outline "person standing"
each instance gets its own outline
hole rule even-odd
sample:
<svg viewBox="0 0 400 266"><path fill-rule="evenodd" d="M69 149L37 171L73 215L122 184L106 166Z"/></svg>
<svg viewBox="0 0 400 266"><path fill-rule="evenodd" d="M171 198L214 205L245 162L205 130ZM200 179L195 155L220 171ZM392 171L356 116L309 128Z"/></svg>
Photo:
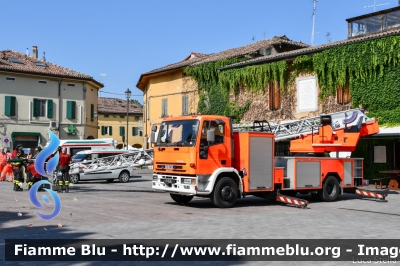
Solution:
<svg viewBox="0 0 400 266"><path fill-rule="evenodd" d="M27 173L29 178L28 179L28 190L37 182L41 180L41 175L36 171L33 160L28 160L29 166L28 165L26 171ZM41 190L40 188L39 191Z"/></svg>
<svg viewBox="0 0 400 266"><path fill-rule="evenodd" d="M20 152L18 152L16 156L10 160L9 161L11 162L13 171L14 179L14 189L12 190L19 191L23 191L23 189L21 187L22 184L24 180L23 173L23 167L24 163L23 154Z"/></svg>
<svg viewBox="0 0 400 266"><path fill-rule="evenodd" d="M9 182L13 182L13 175L12 166L10 162L7 161L12 158L11 156L11 152L8 150L7 149L6 155L7 159L6 164L3 169L0 173L0 179L4 180L2 181L6 180L6 176L8 173L9 178Z"/></svg>
<svg viewBox="0 0 400 266"><path fill-rule="evenodd" d="M4 147L1 147L0 150L0 181L4 181L6 180L5 176L2 176L1 174L3 170L7 164L8 159L9 159L6 152L5 153Z"/></svg>
<svg viewBox="0 0 400 266"><path fill-rule="evenodd" d="M17 144L15 148L12 153L11 158L15 158L13 157L17 156L18 153L22 151L23 153L23 146L21 144Z"/></svg>
<svg viewBox="0 0 400 266"><path fill-rule="evenodd" d="M62 173L61 180L59 180L59 187L58 192L61 193L64 189L67 194L69 191L69 169L70 169L69 165L71 164L72 160L70 155L66 153L66 148L62 148L61 153L59 156L59 160L58 169Z"/></svg>

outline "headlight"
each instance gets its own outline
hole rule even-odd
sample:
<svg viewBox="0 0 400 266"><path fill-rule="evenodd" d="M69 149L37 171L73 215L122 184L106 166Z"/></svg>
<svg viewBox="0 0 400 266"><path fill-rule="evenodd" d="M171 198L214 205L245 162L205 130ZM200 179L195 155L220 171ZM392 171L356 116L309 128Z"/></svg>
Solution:
<svg viewBox="0 0 400 266"><path fill-rule="evenodd" d="M182 178L181 181L181 183L186 184L195 184L195 180L194 179L186 178Z"/></svg>
<svg viewBox="0 0 400 266"><path fill-rule="evenodd" d="M158 180L158 176L157 175L153 175L153 180Z"/></svg>

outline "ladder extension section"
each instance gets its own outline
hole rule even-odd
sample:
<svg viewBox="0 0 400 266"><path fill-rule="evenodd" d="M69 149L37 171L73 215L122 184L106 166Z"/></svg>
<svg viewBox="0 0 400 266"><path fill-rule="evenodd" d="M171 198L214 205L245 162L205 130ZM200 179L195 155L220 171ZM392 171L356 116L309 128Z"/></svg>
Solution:
<svg viewBox="0 0 400 266"><path fill-rule="evenodd" d="M288 204L295 205L296 207L300 207L304 209L306 208L309 202L306 200L301 199L284 195L280 194L278 194L276 198L276 202L277 201Z"/></svg>
<svg viewBox="0 0 400 266"><path fill-rule="evenodd" d="M234 124L233 127L234 131L253 131L270 132L275 134L275 140L280 141L294 138L310 134L318 134L319 127L321 127L321 120L323 115L317 117L302 119L290 122L286 122L279 124L271 124L266 121L254 121L253 124ZM374 120L367 117L365 115L360 109L353 109L344 111L330 114L331 120L331 126L334 131L346 127L350 127L357 124L363 116L362 124Z"/></svg>

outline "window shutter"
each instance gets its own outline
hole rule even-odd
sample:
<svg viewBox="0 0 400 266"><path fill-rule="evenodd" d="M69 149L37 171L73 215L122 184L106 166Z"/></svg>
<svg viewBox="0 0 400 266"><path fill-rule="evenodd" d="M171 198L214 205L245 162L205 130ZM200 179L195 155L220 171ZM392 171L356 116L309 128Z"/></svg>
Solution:
<svg viewBox="0 0 400 266"><path fill-rule="evenodd" d="M138 127L132 127L132 136L137 136L138 134Z"/></svg>
<svg viewBox="0 0 400 266"><path fill-rule="evenodd" d="M139 132L139 136L143 136L143 131L141 129Z"/></svg>
<svg viewBox="0 0 400 266"><path fill-rule="evenodd" d="M112 126L109 126L109 135L112 135Z"/></svg>
<svg viewBox="0 0 400 266"><path fill-rule="evenodd" d="M53 118L53 100L49 99L47 101L47 118Z"/></svg>
<svg viewBox="0 0 400 266"><path fill-rule="evenodd" d="M123 136L124 134L124 126L120 126L120 136Z"/></svg>
<svg viewBox="0 0 400 266"><path fill-rule="evenodd" d="M76 117L75 110L76 112L76 102L74 101L67 101L67 117L65 118L70 119L75 119Z"/></svg>
<svg viewBox="0 0 400 266"><path fill-rule="evenodd" d="M16 97L14 96L5 96L5 109L4 114L7 116L15 116L15 107Z"/></svg>
<svg viewBox="0 0 400 266"><path fill-rule="evenodd" d="M101 126L101 135L105 135L105 126Z"/></svg>
<svg viewBox="0 0 400 266"><path fill-rule="evenodd" d="M147 102L147 107L148 111L147 112L147 117L146 115L148 121L150 118L150 101Z"/></svg>
<svg viewBox="0 0 400 266"><path fill-rule="evenodd" d="M94 104L91 104L91 121L95 120L94 119Z"/></svg>
<svg viewBox="0 0 400 266"><path fill-rule="evenodd" d="M33 117L37 117L38 115L38 107L39 109L38 103L38 99L34 98L33 101Z"/></svg>

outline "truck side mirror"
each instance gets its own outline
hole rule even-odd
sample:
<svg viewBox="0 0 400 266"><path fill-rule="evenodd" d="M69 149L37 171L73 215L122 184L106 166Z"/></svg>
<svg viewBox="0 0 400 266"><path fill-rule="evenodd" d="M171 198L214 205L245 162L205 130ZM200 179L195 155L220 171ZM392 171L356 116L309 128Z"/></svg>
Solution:
<svg viewBox="0 0 400 266"><path fill-rule="evenodd" d="M150 139L150 143L155 143L156 142L155 139L155 132L151 132Z"/></svg>
<svg viewBox="0 0 400 266"><path fill-rule="evenodd" d="M215 142L215 130L211 130L211 129L207 131L207 141L210 142Z"/></svg>
<svg viewBox="0 0 400 266"><path fill-rule="evenodd" d="M153 125L151 129L153 131L151 132L156 132L157 130L157 126Z"/></svg>

